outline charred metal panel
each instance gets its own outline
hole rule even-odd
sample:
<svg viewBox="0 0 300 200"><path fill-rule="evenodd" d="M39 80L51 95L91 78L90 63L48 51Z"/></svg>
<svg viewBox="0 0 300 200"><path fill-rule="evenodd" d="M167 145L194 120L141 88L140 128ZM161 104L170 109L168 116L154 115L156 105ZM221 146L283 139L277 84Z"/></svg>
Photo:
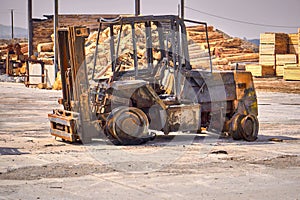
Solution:
<svg viewBox="0 0 300 200"><path fill-rule="evenodd" d="M167 124L169 132L176 131L196 131L200 129L201 115L200 109L200 105L199 104L195 104L187 105L182 104L180 105L173 105L168 107L167 110Z"/></svg>

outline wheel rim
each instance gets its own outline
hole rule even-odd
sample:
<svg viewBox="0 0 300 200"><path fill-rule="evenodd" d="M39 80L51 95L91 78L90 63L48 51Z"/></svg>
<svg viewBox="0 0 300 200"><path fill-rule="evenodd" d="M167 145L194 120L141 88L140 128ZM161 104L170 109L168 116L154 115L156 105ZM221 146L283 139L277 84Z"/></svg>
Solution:
<svg viewBox="0 0 300 200"><path fill-rule="evenodd" d="M241 125L243 129L242 135L244 140L245 139L247 141L255 141L257 138L259 126L258 119L253 115L248 115L244 117L241 122Z"/></svg>
<svg viewBox="0 0 300 200"><path fill-rule="evenodd" d="M120 107L113 110L107 119L107 125L106 132L111 135L111 138L118 140L120 144L126 145L129 144L140 144L147 141L153 137L148 134L148 130L149 124L148 119L145 113L138 108L130 107Z"/></svg>

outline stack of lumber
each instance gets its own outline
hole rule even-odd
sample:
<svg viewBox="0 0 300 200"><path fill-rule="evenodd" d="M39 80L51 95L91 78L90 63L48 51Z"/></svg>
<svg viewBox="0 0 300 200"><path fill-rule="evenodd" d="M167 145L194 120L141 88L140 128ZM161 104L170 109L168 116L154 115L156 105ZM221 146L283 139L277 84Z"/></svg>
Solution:
<svg viewBox="0 0 300 200"><path fill-rule="evenodd" d="M284 66L283 75L284 80L300 80L300 57L300 28L298 28L298 33L290 34L289 35L289 48L290 52L289 53L294 55L294 56L292 59L291 57L288 64L287 62ZM297 62L297 58L298 60L298 65ZM296 59L296 63L295 61Z"/></svg>
<svg viewBox="0 0 300 200"><path fill-rule="evenodd" d="M263 54L284 54L288 52L287 46L288 42L288 35L285 33L263 33L261 34L260 35L260 48L264 48L269 49L266 51L262 51L262 49L260 49L260 52Z"/></svg>
<svg viewBox="0 0 300 200"><path fill-rule="evenodd" d="M298 34L274 33L261 33L260 36L259 59L259 64L246 66L246 69L256 76L271 76L276 74L276 76L283 76L286 65L297 64L298 61L295 46L299 44L298 41Z"/></svg>
<svg viewBox="0 0 300 200"><path fill-rule="evenodd" d="M287 34L283 33L264 33L260 34L260 51L259 64L263 66L273 66L275 70L276 64L276 54L284 54L288 53L288 48L287 50L288 44L288 38Z"/></svg>
<svg viewBox="0 0 300 200"><path fill-rule="evenodd" d="M277 54L276 57L276 76L283 76L284 74L284 69L286 66L287 65L293 64L297 64L297 55L295 54Z"/></svg>
<svg viewBox="0 0 300 200"><path fill-rule="evenodd" d="M213 60L212 59L214 68L221 70L228 70L233 63L248 62L258 62L259 57L258 53L255 53L255 46L245 45L246 42L239 38L233 38L218 30L215 30L213 26L208 26L208 37L210 45L210 49ZM208 47L206 40L205 26L195 26L187 27L187 31L189 44L189 51L191 55L191 63L193 68L208 68ZM203 57L204 53L207 53L206 59L204 58L200 59L199 57ZM194 47L198 44L198 48ZM194 58L198 57L198 59ZM201 49L201 51L198 50Z"/></svg>

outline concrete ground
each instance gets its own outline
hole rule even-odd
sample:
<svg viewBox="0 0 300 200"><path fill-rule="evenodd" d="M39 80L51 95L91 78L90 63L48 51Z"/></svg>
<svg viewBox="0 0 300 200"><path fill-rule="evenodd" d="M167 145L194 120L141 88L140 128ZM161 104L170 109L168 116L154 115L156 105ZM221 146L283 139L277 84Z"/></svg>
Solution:
<svg viewBox="0 0 300 200"><path fill-rule="evenodd" d="M9 83L0 83L0 199L148 199L300 199L300 94L277 93L262 91L258 91L260 129L258 140L254 142L236 141L229 138L219 138L212 134L179 134L165 137L159 136L153 141L140 146L115 147L99 140L87 145L65 143L49 135L49 122L46 115L54 108L60 108L56 101L61 95L61 91L42 90L31 88L25 88L23 84Z"/></svg>

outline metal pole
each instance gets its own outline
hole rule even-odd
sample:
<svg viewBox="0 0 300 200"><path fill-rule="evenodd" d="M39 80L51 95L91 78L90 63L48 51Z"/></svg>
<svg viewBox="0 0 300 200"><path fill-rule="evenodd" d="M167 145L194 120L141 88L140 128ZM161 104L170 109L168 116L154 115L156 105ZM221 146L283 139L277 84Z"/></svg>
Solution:
<svg viewBox="0 0 300 200"><path fill-rule="evenodd" d="M54 13L54 61L55 73L55 77L57 76L58 68L58 53L57 48L58 50L57 46L58 48L57 41L57 35L58 19L58 0L54 0L54 10L55 8Z"/></svg>
<svg viewBox="0 0 300 200"><path fill-rule="evenodd" d="M140 0L135 0L135 14L136 16L140 15Z"/></svg>
<svg viewBox="0 0 300 200"><path fill-rule="evenodd" d="M33 33L32 16L32 0L28 0L28 56L31 57L29 56L33 55L33 45L32 47L33 39Z"/></svg>
<svg viewBox="0 0 300 200"><path fill-rule="evenodd" d="M184 3L185 4L184 1L185 0L181 0L181 18L184 19L184 5L185 7Z"/></svg>
<svg viewBox="0 0 300 200"><path fill-rule="evenodd" d="M13 40L14 38L14 11L15 10L11 9L11 36Z"/></svg>

